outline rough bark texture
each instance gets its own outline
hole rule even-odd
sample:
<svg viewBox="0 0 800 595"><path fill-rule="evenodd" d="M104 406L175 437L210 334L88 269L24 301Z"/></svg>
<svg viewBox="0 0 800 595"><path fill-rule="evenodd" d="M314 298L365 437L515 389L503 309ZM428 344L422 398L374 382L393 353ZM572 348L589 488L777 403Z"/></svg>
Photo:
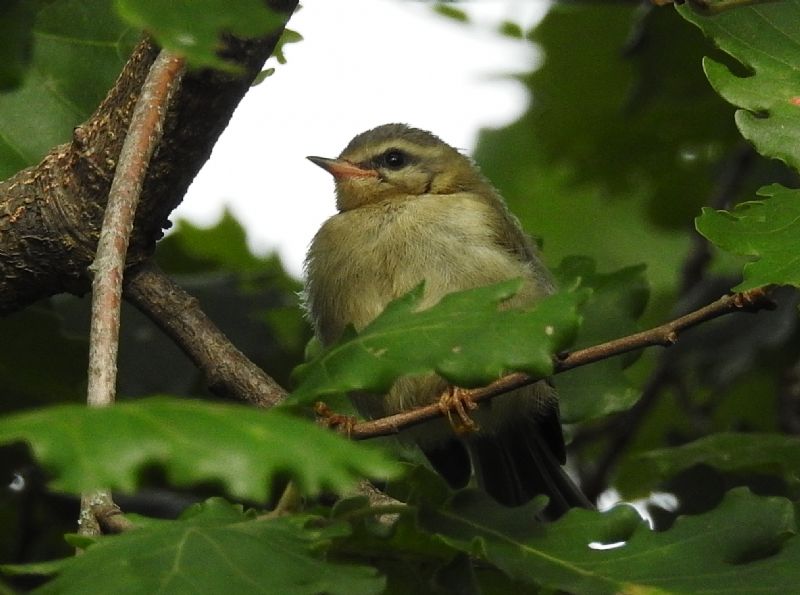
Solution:
<svg viewBox="0 0 800 595"><path fill-rule="evenodd" d="M87 269L93 258L108 193L132 111L148 71L159 50L147 39L136 47L114 86L90 119L75 129L72 141L54 148L38 165L25 169L0 184L0 314L16 311L39 299L63 292L84 293L89 287ZM187 73L179 90L172 98L165 122L163 139L152 161L141 197L128 255L129 266L141 262L151 254L172 210L179 204L188 186L207 158L234 110L276 45L282 29L267 37L253 40L227 39L223 54L243 67L245 72L237 76L211 70L198 70ZM297 0L270 0L270 7L289 15L296 6Z"/></svg>

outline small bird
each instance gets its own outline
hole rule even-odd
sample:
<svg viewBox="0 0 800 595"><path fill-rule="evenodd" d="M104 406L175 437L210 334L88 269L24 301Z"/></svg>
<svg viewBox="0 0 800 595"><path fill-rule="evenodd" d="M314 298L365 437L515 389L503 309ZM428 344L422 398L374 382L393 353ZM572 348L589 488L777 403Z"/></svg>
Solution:
<svg viewBox="0 0 800 595"><path fill-rule="evenodd" d="M338 339L349 324L361 330L383 311L386 305L425 281L420 310L435 305L445 294L516 278L523 278L522 288L505 306L522 308L553 292L555 286L534 245L498 193L470 159L429 132L402 124L386 124L355 136L338 158L307 157L335 177L337 213L326 221L312 240L305 263L304 305L317 337L326 347ZM479 486L502 505L522 505L540 493L550 497L545 515L553 519L574 506L592 506L561 468L566 459L556 392L548 382L541 381L486 402L473 413L475 424L449 424L444 417L401 432L401 438L418 444L436 470L454 487L465 487L474 470ZM449 389L447 381L434 374L400 377L386 395L358 393L350 396L359 412L369 419L377 418L437 402Z"/></svg>

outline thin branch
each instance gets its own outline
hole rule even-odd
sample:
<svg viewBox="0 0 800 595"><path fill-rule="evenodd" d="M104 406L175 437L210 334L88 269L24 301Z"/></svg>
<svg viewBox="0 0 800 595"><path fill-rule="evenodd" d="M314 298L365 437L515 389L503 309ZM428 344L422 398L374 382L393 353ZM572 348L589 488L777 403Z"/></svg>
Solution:
<svg viewBox="0 0 800 595"><path fill-rule="evenodd" d="M564 354L556 358L553 373L556 374L614 356L655 345L670 346L676 343L680 333L699 324L733 312L753 312L774 307L774 302L769 298L767 288L758 288L744 292L725 296L706 306L655 328L591 347ZM403 429L443 415L439 402L379 419L352 424L348 429L348 435L358 440L394 434ZM466 390L466 394L475 404L499 395L536 382L543 378L522 373L512 373L484 387Z"/></svg>
<svg viewBox="0 0 800 595"><path fill-rule="evenodd" d="M170 96L179 85L184 61L163 50L152 66L134 110L129 129L120 154L120 160L112 182L95 258L90 268L93 274L88 387L87 401L90 406L104 406L113 403L115 393L122 281L127 251L138 201L151 157L161 138L163 122Z"/></svg>
<svg viewBox="0 0 800 595"><path fill-rule="evenodd" d="M93 275L88 377L87 404L92 407L109 406L115 399L121 298L123 273L137 205L150 160L161 138L163 122L170 97L180 83L184 61L163 50L151 67L134 110L112 183L94 261L90 268ZM95 506L115 507L108 490L100 490L83 496L79 531L83 534L97 534L102 528L99 523L90 522Z"/></svg>
<svg viewBox="0 0 800 595"><path fill-rule="evenodd" d="M132 303L166 333L193 362L204 375L206 384L212 392L221 396L246 401L260 407L270 407L282 401L287 392L276 382L235 347L204 313L195 298L188 294L152 263L147 264L129 272L125 281L124 294L127 300Z"/></svg>

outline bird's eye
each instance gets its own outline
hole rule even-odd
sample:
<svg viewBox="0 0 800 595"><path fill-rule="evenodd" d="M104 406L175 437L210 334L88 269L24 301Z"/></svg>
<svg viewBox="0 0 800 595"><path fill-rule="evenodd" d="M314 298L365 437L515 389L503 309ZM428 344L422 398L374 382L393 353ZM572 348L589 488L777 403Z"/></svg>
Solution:
<svg viewBox="0 0 800 595"><path fill-rule="evenodd" d="M409 162L408 155L404 152L398 149L388 149L381 157L382 164L390 169L397 170L406 166Z"/></svg>

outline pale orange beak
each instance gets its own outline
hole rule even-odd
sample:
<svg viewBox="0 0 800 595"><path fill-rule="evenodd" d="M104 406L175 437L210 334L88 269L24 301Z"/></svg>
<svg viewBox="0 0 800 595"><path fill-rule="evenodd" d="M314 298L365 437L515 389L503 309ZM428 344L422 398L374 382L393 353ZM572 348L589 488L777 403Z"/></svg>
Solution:
<svg viewBox="0 0 800 595"><path fill-rule="evenodd" d="M355 178L374 177L378 175L376 171L362 168L348 161L341 159L336 159L313 156L309 156L306 158L316 165L326 170L337 179Z"/></svg>

